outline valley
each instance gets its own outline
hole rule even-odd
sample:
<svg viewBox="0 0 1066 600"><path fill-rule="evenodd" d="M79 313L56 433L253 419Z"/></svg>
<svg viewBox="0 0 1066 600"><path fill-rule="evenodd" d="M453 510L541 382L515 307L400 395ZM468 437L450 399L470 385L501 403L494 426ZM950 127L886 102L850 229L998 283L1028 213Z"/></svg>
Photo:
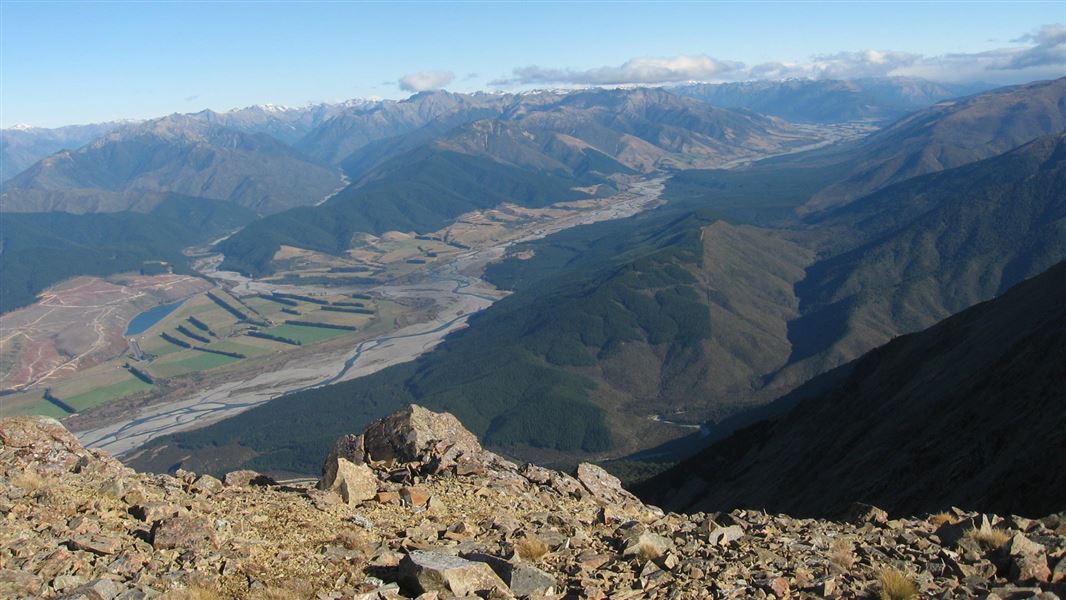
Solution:
<svg viewBox="0 0 1066 600"><path fill-rule="evenodd" d="M107 332L113 343L99 356L120 356L72 376L53 375L46 381L27 381L22 392L5 398L5 409L68 416L40 397L45 382L51 398L74 399L80 410L68 421L87 445L119 454L140 446L157 435L203 426L284 394L359 377L414 358L434 347L444 336L463 326L467 318L505 295L478 277L487 262L501 258L509 246L583 224L627 217L660 203L663 179L636 181L626 191L604 199L560 203L539 210L505 206L466 214L441 231L418 238L397 232L357 244L346 256L337 257L301 251L279 252L277 274L257 281L217 268L222 258L203 247L188 249L195 270L205 279L183 278L196 283L190 300L136 337L146 358L143 364L126 351L122 333L133 308L126 307L125 318L86 327ZM261 320L271 323L306 320L353 328L349 330L282 324L262 329L264 334L301 343L298 347L248 335L249 327L241 322ZM198 343L188 334L205 336L207 349L241 355L208 354L176 345L173 341ZM236 320L203 290L210 280L217 284L209 294L238 310L249 310L249 318ZM140 383L121 367L132 363L155 379L154 387ZM47 291L41 303L4 317L41 310L53 303L53 293ZM367 277L353 284L352 272ZM92 403L76 402L83 397L93 397ZM338 310L326 311L322 304L334 305ZM300 315L285 315L285 308Z"/></svg>

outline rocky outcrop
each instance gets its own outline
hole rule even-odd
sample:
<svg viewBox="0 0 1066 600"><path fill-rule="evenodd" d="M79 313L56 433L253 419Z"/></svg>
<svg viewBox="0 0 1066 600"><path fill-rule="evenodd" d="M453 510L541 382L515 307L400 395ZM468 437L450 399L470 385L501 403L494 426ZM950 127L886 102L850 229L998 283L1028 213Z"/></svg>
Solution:
<svg viewBox="0 0 1066 600"><path fill-rule="evenodd" d="M377 600L411 598L528 598L533 599L870 597L881 592L880 576L889 569L913 583L920 596L944 598L1057 598L1066 580L1066 514L1037 520L955 511L923 518L893 519L876 507L858 504L843 521L798 519L745 509L724 513L666 514L631 497L614 478L594 465L580 465L573 476L530 465L520 467L486 451L450 416L413 407L337 442L318 485L277 484L255 472L231 473L221 479L180 471L173 476L137 474L106 455L84 449L55 420L30 418L0 419L0 597L128 600L150 598L303 598Z"/></svg>

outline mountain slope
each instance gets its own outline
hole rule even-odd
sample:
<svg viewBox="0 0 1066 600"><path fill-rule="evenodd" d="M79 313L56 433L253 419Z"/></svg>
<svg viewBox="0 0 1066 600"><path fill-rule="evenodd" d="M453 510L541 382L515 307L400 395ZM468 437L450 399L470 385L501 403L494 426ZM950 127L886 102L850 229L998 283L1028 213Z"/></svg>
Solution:
<svg viewBox="0 0 1066 600"><path fill-rule="evenodd" d="M340 181L339 175L325 168L309 163L284 144L262 134L247 134L208 123L190 116L172 115L111 133L75 151L65 151L44 159L6 183L3 196L3 210L10 211L64 210L68 212L111 211L142 206L141 197L168 192L231 201L261 213L275 212L294 206L315 203L336 189Z"/></svg>
<svg viewBox="0 0 1066 600"><path fill-rule="evenodd" d="M861 240L854 248L813 264L796 290L804 317L790 324L794 363L812 357L830 368L900 334L915 331L996 294L1066 258L1066 133L1042 138L999 157L905 181L811 221L840 241Z"/></svg>
<svg viewBox="0 0 1066 600"><path fill-rule="evenodd" d="M66 126L56 128L22 127L10 128L0 131L0 165L3 171L0 175L0 182L8 180L40 160L61 150L68 149L76 149L103 135L131 124L124 122L117 121L102 123Z"/></svg>
<svg viewBox="0 0 1066 600"><path fill-rule="evenodd" d="M899 78L873 78L857 80L793 79L778 81L758 81L712 84L687 84L668 88L672 93L698 99L720 107L745 109L798 122L835 123L865 120L882 121L892 120L940 101L978 91L972 88L962 89L919 79Z"/></svg>
<svg viewBox="0 0 1066 600"><path fill-rule="evenodd" d="M1044 135L1059 133L1066 130L1066 77L1059 79L1003 88L954 101L944 102L913 114L863 140L852 152L857 158L848 176L817 194L801 208L801 213L808 214L846 203L889 185L912 177L955 167L1000 154Z"/></svg>
<svg viewBox="0 0 1066 600"><path fill-rule="evenodd" d="M240 271L257 276L272 272L271 260L282 244L329 253L342 253L352 245L352 236L358 232L378 234L393 230L425 233L441 228L463 213L509 202L526 206L543 206L556 202L586 198L586 194L570 189L570 182L547 174L537 174L481 158L426 148L390 161L375 173L376 179L361 185L349 186L322 205L291 210L259 220L217 246L226 256L222 268Z"/></svg>
<svg viewBox="0 0 1066 600"><path fill-rule="evenodd" d="M755 425L710 448L644 486L645 498L672 510L726 510L741 505L797 515L831 515L854 501L871 502L897 515L939 510L955 504L1014 514L1035 515L1066 509L1066 400L1061 383L1066 380L1066 263L1062 263L1015 287L1001 297L969 309L922 332L899 338L848 365L848 376L828 390L817 393L777 419Z"/></svg>
<svg viewBox="0 0 1066 600"><path fill-rule="evenodd" d="M190 272L188 258L181 252L185 247L204 242L251 221L256 216L250 211L232 203L169 194L149 213L123 212L79 215L59 212L45 213L8 213L3 215L3 226L0 230L0 312L6 312L34 302L37 294L51 285L77 275L106 276L114 273L141 270L147 261L166 261L178 272Z"/></svg>
<svg viewBox="0 0 1066 600"><path fill-rule="evenodd" d="M585 90L562 95L553 101L541 96L534 105L519 104L501 119L517 127L517 133L511 128L485 126L458 132L441 140L441 144L470 153L478 153L525 166L552 168L551 160L566 164L570 155L589 148L633 170L647 172L663 167L720 166L731 162L784 152L811 142L811 134L797 131L780 120L746 112L717 108L702 102L677 96L660 89ZM529 157L540 155L539 163L524 163L514 148L525 145Z"/></svg>

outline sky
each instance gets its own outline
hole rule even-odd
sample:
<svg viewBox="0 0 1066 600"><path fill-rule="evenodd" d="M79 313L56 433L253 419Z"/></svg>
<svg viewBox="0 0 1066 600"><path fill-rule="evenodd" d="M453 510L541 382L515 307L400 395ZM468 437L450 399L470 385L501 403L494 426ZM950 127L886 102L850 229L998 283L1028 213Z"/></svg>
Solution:
<svg viewBox="0 0 1066 600"><path fill-rule="evenodd" d="M401 98L425 89L508 91L534 88L814 77L915 76L941 81L979 81L1007 84L1066 75L1066 0L993 2L281 2L24 2L0 0L0 127L24 124L47 127L271 103L294 106L353 98Z"/></svg>

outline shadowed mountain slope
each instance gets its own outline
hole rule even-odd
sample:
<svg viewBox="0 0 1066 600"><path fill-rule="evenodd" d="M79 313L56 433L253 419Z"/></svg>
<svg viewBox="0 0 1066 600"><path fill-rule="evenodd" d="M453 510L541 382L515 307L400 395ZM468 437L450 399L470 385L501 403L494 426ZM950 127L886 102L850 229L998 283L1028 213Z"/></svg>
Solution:
<svg viewBox="0 0 1066 600"><path fill-rule="evenodd" d="M900 337L846 366L847 375L827 390L816 391L786 414L738 432L641 487L645 499L673 510L727 510L741 505L797 515L836 514L853 501L871 502L896 514L935 511L956 505L1030 516L1063 510L1066 506L1066 328L1066 263L1060 263L1042 274L1018 285L999 298L977 305L922 332Z"/></svg>
<svg viewBox="0 0 1066 600"><path fill-rule="evenodd" d="M915 331L988 298L1066 258L1066 135L1046 136L1001 156L897 184L819 218L815 225L832 233L838 242L851 241L854 248L813 264L796 288L803 317L790 325L794 363L820 353L827 366L834 366L901 333Z"/></svg>
<svg viewBox="0 0 1066 600"><path fill-rule="evenodd" d="M147 261L166 261L178 272L190 273L189 259L181 251L188 246L206 242L254 219L255 215L249 210L227 202L169 194L148 213L125 212L92 214L48 213L9 213L3 215L3 226L0 230L0 313L33 303L37 294L53 284L78 275L106 276L115 273L141 270Z"/></svg>
<svg viewBox="0 0 1066 600"><path fill-rule="evenodd" d="M424 148L386 163L375 173L377 178L360 186L350 186L319 206L293 209L257 221L217 246L226 256L222 267L258 276L272 272L271 260L282 244L334 254L344 253L351 245L353 236L359 232L378 234L394 230L424 233L439 229L463 213L496 206L505 202L526 206L545 206L552 203L585 198L589 195L570 189L572 182L552 175L527 171L482 158L428 148Z"/></svg>
<svg viewBox="0 0 1066 600"><path fill-rule="evenodd" d="M1000 154L1044 135L1055 134L1066 130L1066 77L1055 80L1002 88L953 101L946 101L911 115L863 140L852 152L858 157L848 177L816 194L800 211L810 213L847 203L889 185L912 177L955 167Z"/></svg>

